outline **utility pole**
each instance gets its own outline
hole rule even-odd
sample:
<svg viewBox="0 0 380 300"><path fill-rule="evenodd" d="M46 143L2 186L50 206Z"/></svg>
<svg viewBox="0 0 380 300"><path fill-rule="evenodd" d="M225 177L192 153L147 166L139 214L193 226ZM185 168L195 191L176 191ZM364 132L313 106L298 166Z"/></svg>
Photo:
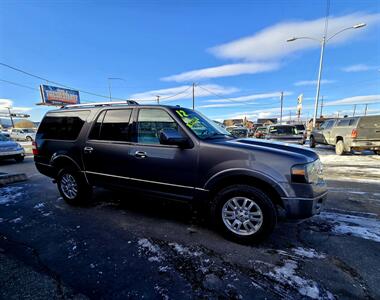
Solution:
<svg viewBox="0 0 380 300"><path fill-rule="evenodd" d="M157 97L157 104L161 103L159 102L160 98L160 96L159 95L155 96Z"/></svg>
<svg viewBox="0 0 380 300"><path fill-rule="evenodd" d="M10 108L8 106L7 110L8 109L10 119L12 124L12 128L14 128L14 123L11 112Z"/></svg>
<svg viewBox="0 0 380 300"><path fill-rule="evenodd" d="M323 108L323 104L324 96L321 96L321 106L320 117L322 117Z"/></svg>
<svg viewBox="0 0 380 300"><path fill-rule="evenodd" d="M355 116L356 108L356 103L354 106L353 113L353 118Z"/></svg>
<svg viewBox="0 0 380 300"><path fill-rule="evenodd" d="M283 92L281 92L281 96L280 99L281 103L280 114L280 124L282 124L283 107Z"/></svg>
<svg viewBox="0 0 380 300"><path fill-rule="evenodd" d="M193 83L192 86L192 109L195 110L195 83Z"/></svg>
<svg viewBox="0 0 380 300"><path fill-rule="evenodd" d="M291 109L289 112L289 124L291 124L291 120L292 116L291 113Z"/></svg>
<svg viewBox="0 0 380 300"><path fill-rule="evenodd" d="M110 80L108 77L108 82L109 94L110 102L112 102L111 89L111 85Z"/></svg>
<svg viewBox="0 0 380 300"><path fill-rule="evenodd" d="M368 104L365 104L365 111L364 115L366 116L367 114L367 110Z"/></svg>

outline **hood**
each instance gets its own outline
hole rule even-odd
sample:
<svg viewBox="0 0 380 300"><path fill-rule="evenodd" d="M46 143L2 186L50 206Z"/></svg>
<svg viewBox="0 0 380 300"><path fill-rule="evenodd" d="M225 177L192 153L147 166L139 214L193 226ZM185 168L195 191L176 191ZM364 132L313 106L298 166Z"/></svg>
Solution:
<svg viewBox="0 0 380 300"><path fill-rule="evenodd" d="M13 141L0 141L0 149L9 148L18 148L18 143L17 143Z"/></svg>
<svg viewBox="0 0 380 300"><path fill-rule="evenodd" d="M250 145L253 151L256 147L259 148L265 147L272 152L281 152L290 156L301 156L305 157L307 161L313 161L319 158L318 154L312 150L303 147L299 145L291 145L279 142L269 141L261 139L244 138L242 139L237 139L224 142L227 144L233 144L236 148L236 146L240 146L245 148Z"/></svg>

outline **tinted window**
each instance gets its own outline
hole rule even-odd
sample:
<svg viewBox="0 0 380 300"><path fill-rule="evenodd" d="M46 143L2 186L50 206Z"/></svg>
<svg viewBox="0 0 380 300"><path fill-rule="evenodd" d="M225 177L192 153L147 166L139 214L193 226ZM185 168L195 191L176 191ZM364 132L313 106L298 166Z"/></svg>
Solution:
<svg viewBox="0 0 380 300"><path fill-rule="evenodd" d="M99 139L100 135L100 131L101 127L106 111L102 111L104 112L101 112L92 128L91 133L90 131L89 139Z"/></svg>
<svg viewBox="0 0 380 300"><path fill-rule="evenodd" d="M282 135L289 135L298 134L298 133L297 129L293 126L273 126L275 127L270 127L269 131L271 135L272 134L277 135L275 134Z"/></svg>
<svg viewBox="0 0 380 300"><path fill-rule="evenodd" d="M335 121L329 121L327 122L326 123L326 124L324 128L327 129L329 129L333 126L334 122Z"/></svg>
<svg viewBox="0 0 380 300"><path fill-rule="evenodd" d="M163 110L159 109L140 109L138 117L138 142L146 144L159 144L159 134L162 129L171 129L178 130L178 126L176 122L172 119L168 113Z"/></svg>
<svg viewBox="0 0 380 300"><path fill-rule="evenodd" d="M103 140L122 141L129 141L129 131L130 129L129 122L132 110L130 109L124 109L122 110L108 110L105 115L103 121L101 125L99 139ZM98 119L97 124L101 121ZM95 123L95 127L97 126Z"/></svg>
<svg viewBox="0 0 380 300"><path fill-rule="evenodd" d="M71 140L75 140L78 136L90 112L88 111L70 111L66 112L58 112L48 113L43 120L38 130L38 138L47 139Z"/></svg>
<svg viewBox="0 0 380 300"><path fill-rule="evenodd" d="M350 119L343 119L339 121L337 126L341 127L346 126L348 126L350 122Z"/></svg>

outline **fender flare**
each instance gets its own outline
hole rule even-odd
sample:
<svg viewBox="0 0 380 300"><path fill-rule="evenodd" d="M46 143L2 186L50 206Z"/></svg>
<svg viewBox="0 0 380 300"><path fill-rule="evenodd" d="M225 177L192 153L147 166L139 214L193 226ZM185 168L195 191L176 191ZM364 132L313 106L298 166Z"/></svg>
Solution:
<svg viewBox="0 0 380 300"><path fill-rule="evenodd" d="M219 181L229 177L241 176L245 176L260 180L270 185L278 193L280 197L287 197L289 196L285 189L278 183L275 179L268 175L254 170L239 168L230 169L224 170L215 174L210 178L207 181L204 185L204 189L211 190Z"/></svg>

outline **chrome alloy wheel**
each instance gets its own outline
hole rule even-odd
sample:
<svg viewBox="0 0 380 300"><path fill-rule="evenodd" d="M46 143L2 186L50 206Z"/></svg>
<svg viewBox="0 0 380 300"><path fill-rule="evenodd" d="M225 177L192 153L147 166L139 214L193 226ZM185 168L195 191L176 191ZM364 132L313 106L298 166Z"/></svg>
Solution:
<svg viewBox="0 0 380 300"><path fill-rule="evenodd" d="M61 179L60 182L61 189L63 193L67 198L72 200L73 199L77 196L78 192L78 185L74 177L70 174L64 174Z"/></svg>
<svg viewBox="0 0 380 300"><path fill-rule="evenodd" d="M229 230L236 234L244 236L251 235L255 233L259 230L263 223L263 215L262 211L255 201L251 199L244 197L234 197L226 201L222 209L222 218L224 223Z"/></svg>

